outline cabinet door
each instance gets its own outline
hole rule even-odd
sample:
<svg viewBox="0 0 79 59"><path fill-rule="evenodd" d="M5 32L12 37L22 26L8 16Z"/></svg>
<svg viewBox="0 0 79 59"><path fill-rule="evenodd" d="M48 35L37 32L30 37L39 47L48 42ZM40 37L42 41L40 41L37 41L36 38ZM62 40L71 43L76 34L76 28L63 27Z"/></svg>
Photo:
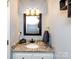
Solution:
<svg viewBox="0 0 79 59"><path fill-rule="evenodd" d="M32 59L41 59L43 58L39 55L34 55L33 54Z"/></svg>
<svg viewBox="0 0 79 59"><path fill-rule="evenodd" d="M49 54L45 56L44 55L43 59L53 59L53 54Z"/></svg>
<svg viewBox="0 0 79 59"><path fill-rule="evenodd" d="M24 59L32 59L32 54L30 53L29 55L28 53L24 55Z"/></svg>
<svg viewBox="0 0 79 59"><path fill-rule="evenodd" d="M33 54L33 55L32 59L53 59L53 53L40 53L36 54L37 53Z"/></svg>
<svg viewBox="0 0 79 59"><path fill-rule="evenodd" d="M22 53L13 53L13 59L31 59L32 54Z"/></svg>

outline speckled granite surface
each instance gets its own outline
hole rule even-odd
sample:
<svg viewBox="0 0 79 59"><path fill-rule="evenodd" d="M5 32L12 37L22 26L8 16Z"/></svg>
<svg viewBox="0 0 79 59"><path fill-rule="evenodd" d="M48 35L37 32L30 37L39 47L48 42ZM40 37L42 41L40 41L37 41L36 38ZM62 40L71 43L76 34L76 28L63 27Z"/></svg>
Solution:
<svg viewBox="0 0 79 59"><path fill-rule="evenodd" d="M53 52L55 50L49 46L45 43L41 41L35 41L35 43L40 47L38 48L33 49L31 48L27 48L26 45L30 44L29 40L27 43L21 44L16 44L16 45L12 47L12 52Z"/></svg>

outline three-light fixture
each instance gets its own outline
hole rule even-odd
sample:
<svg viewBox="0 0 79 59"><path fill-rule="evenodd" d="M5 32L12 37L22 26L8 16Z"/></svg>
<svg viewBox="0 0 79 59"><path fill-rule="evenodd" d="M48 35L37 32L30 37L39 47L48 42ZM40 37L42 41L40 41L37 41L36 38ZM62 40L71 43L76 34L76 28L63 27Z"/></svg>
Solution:
<svg viewBox="0 0 79 59"><path fill-rule="evenodd" d="M39 15L41 13L39 9L32 9L28 8L30 9L26 9L25 13L27 14L25 15Z"/></svg>

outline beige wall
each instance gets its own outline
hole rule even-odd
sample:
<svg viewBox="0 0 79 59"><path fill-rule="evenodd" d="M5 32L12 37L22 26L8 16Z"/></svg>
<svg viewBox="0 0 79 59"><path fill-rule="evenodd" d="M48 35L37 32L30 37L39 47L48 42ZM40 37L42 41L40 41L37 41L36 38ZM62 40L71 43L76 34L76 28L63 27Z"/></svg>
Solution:
<svg viewBox="0 0 79 59"><path fill-rule="evenodd" d="M67 13L66 12L68 11L60 11L59 8L59 0L48 0L48 24L46 24L50 27L49 31L51 36L50 40L50 44L55 47L55 58L58 59L70 59L70 46L71 34L70 36L71 28L70 20L72 19L68 18L67 17Z"/></svg>
<svg viewBox="0 0 79 59"><path fill-rule="evenodd" d="M12 44L18 40L19 25L19 21L18 12L18 4L19 0L10 0L10 41L11 45L14 45Z"/></svg>

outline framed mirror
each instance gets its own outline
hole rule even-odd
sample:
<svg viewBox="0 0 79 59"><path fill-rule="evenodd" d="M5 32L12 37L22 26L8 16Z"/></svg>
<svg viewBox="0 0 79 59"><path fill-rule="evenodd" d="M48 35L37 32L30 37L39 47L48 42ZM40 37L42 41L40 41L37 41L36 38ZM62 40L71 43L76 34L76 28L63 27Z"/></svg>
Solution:
<svg viewBox="0 0 79 59"><path fill-rule="evenodd" d="M41 18L42 20L42 14L41 13L38 15L28 15L24 14L24 35L41 35L42 29L42 23Z"/></svg>

